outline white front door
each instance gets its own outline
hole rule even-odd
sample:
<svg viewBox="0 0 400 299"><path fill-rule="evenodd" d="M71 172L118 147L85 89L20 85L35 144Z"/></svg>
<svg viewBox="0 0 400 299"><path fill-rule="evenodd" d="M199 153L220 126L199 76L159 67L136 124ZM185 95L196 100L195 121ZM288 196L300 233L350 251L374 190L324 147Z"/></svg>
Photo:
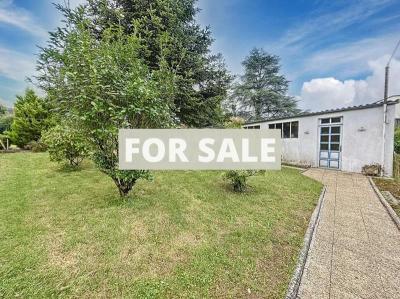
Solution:
<svg viewBox="0 0 400 299"><path fill-rule="evenodd" d="M328 118L320 119L319 136L319 166L328 168L337 169L341 169L341 156L342 148L341 144L342 128L342 117L336 117L334 118Z"/></svg>

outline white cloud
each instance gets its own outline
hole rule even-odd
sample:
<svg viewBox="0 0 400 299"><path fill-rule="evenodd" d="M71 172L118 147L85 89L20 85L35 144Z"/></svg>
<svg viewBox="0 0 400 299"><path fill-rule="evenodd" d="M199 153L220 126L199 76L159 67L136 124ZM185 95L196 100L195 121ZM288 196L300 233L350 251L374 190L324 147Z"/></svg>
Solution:
<svg viewBox="0 0 400 299"><path fill-rule="evenodd" d="M302 73L319 72L334 72L339 73L343 76L354 76L371 70L371 66L368 62L379 58L386 54L391 53L398 40L399 36L397 32L377 37L362 39L351 43L335 45L336 46L313 53L309 58L305 59Z"/></svg>
<svg viewBox="0 0 400 299"><path fill-rule="evenodd" d="M43 28L30 12L24 9L16 7L13 3L14 2L9 0L1 3L0 6L0 23L2 23L13 26L37 36L43 37L47 35L47 31Z"/></svg>
<svg viewBox="0 0 400 299"><path fill-rule="evenodd" d="M3 48L0 48L0 75L14 80L18 80L22 81L26 79L26 77L34 74L35 70L35 57L11 50Z"/></svg>
<svg viewBox="0 0 400 299"><path fill-rule="evenodd" d="M315 111L337 108L348 106L370 103L383 99L384 77L384 70L389 57L384 56L376 60L369 61L368 65L371 72L371 75L362 80L355 80L351 79L342 81L332 77L324 78L316 78L302 84L301 95L297 97L299 104L302 109L308 109ZM390 75L389 95L396 95L400 94L400 68L400 60L392 60Z"/></svg>
<svg viewBox="0 0 400 299"><path fill-rule="evenodd" d="M348 28L353 25L364 21L375 15L385 8L395 3L395 0L365 0L363 1L345 2L345 5L340 8L334 9L334 4L330 3L325 3L321 8L314 11L309 15L306 21L293 28L289 29L283 37L277 42L277 48L285 48L295 53L304 48L319 42L325 38L331 38L332 34L344 29Z"/></svg>

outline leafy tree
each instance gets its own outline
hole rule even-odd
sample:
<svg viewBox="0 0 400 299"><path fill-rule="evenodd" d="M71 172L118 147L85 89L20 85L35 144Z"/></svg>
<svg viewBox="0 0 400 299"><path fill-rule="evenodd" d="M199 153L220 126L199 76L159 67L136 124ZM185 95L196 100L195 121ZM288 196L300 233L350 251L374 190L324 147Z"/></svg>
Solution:
<svg viewBox="0 0 400 299"><path fill-rule="evenodd" d="M83 26L78 25L75 30L68 35L63 46L63 50L59 52L45 52L46 58L54 63L62 66L50 75L43 76L41 84L45 87L53 106L58 108L58 112L62 119L69 119L80 128L90 144L93 154L93 159L98 168L111 177L118 188L121 196L126 196L140 178L150 178L150 172L142 170L128 171L118 169L118 128L161 128L173 126L173 116L174 74L169 71L164 61L159 63L163 66L158 70L150 70L139 56L142 49L139 37L135 35L126 35L120 26L104 30L101 37L94 38L91 32Z"/></svg>
<svg viewBox="0 0 400 299"><path fill-rule="evenodd" d="M14 117L10 129L7 133L13 143L20 147L23 147L32 141L37 141L41 138L41 133L50 126L49 111L47 104L43 99L36 95L34 91L28 88L23 96L17 96L17 98L14 109Z"/></svg>
<svg viewBox="0 0 400 299"><path fill-rule="evenodd" d="M50 157L51 161L62 162L68 162L70 166L79 166L83 159L88 156L89 150L85 136L82 131L77 128L71 124L63 124L51 128L43 134L42 140L44 144L46 144Z"/></svg>
<svg viewBox="0 0 400 299"><path fill-rule="evenodd" d="M114 25L122 26L125 34L135 34L141 37L139 43L143 46L138 50L138 55L151 70L161 70L165 61L177 75L177 90L174 97L173 111L178 122L189 127L206 127L221 124L223 119L223 112L221 108L221 102L226 97L226 93L232 78L227 71L221 55L211 55L210 50L213 41L209 28L201 28L196 21L196 15L198 11L195 6L196 0L88 0L86 4L73 10L57 4L58 9L64 14L67 24L64 28L60 28L51 34L52 46L43 49L43 52L55 52L59 54L70 33L75 29L77 24L84 22L87 30L97 39L102 38L103 32ZM51 75L65 62L59 60L55 63L49 59L49 55L41 55L39 62L39 69L43 70L42 76Z"/></svg>
<svg viewBox="0 0 400 299"><path fill-rule="evenodd" d="M287 95L289 82L284 76L279 74L280 68L278 56L268 54L262 49L254 48L242 63L246 73L241 77L241 81L236 87L233 96L241 102L244 108L244 112L250 113L251 118L258 119L265 117L272 117L285 116L299 112L296 101L293 97Z"/></svg>

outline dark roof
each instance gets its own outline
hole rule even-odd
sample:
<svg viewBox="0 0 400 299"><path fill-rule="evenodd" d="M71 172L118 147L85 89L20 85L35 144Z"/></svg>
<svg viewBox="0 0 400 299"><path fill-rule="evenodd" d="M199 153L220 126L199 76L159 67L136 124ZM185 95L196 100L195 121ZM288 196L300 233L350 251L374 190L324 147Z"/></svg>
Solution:
<svg viewBox="0 0 400 299"><path fill-rule="evenodd" d="M269 118L256 121L247 122L243 125L258 124L256 123L275 121L288 119L295 118L306 117L310 116L321 115L331 113L342 112L346 111L359 110L372 108L379 107L383 105L383 101L380 101L369 104L354 106L347 107L335 109L325 110L317 112L304 112L297 114L289 116L272 118ZM393 105L399 103L399 99L394 101L388 101L387 104L389 105Z"/></svg>

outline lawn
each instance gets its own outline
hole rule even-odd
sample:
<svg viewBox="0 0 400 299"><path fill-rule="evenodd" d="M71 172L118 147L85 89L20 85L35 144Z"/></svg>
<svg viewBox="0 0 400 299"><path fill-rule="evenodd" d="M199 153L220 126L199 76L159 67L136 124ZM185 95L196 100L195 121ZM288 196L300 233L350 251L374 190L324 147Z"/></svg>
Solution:
<svg viewBox="0 0 400 299"><path fill-rule="evenodd" d="M388 179L374 178L373 180L380 191L389 191L396 199L400 200L400 183L399 179ZM393 204L389 202L389 203L393 209L397 214L400 218L400 205L393 205Z"/></svg>
<svg viewBox="0 0 400 299"><path fill-rule="evenodd" d="M318 199L321 188L320 184L300 174L297 170L285 168L281 171L269 171L265 175L250 178L251 190L243 195L234 194L221 178L221 172L201 171L154 172L154 181L140 181L128 201L121 201L111 180L86 162L80 171L71 171L49 161L47 154L16 153L0 155L0 297L80 297L181 298L282 298L290 280L310 217Z"/></svg>

